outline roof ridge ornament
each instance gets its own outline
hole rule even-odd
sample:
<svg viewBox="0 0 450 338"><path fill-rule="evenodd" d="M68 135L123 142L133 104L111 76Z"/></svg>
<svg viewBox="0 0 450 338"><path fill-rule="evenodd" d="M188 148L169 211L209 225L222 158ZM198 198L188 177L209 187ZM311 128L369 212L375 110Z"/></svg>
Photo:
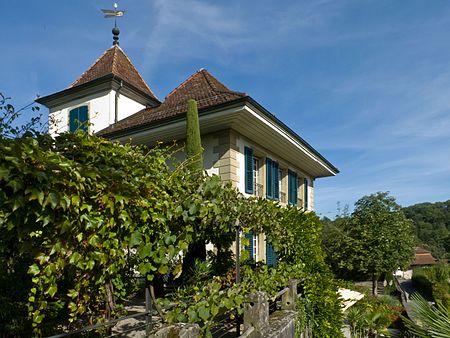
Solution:
<svg viewBox="0 0 450 338"><path fill-rule="evenodd" d="M121 10L118 9L118 6L116 2L115 2L113 7L115 8L113 10L105 9L101 9L101 10L104 14L105 19L106 18L114 18L114 26L112 30L113 36L113 45L119 45L119 37L120 31L118 27L117 26L117 17L121 17L124 15L125 11Z"/></svg>

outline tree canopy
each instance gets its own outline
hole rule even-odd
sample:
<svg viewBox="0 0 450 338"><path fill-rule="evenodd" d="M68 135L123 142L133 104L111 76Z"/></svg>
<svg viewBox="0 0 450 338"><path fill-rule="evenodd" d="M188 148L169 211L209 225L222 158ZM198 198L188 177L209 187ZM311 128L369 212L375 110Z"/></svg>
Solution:
<svg viewBox="0 0 450 338"><path fill-rule="evenodd" d="M445 202L427 203L417 204L403 208L406 217L413 221L414 229L420 244L431 251L433 255L438 258L450 258L450 200Z"/></svg>
<svg viewBox="0 0 450 338"><path fill-rule="evenodd" d="M411 223L405 216L393 197L386 192L380 192L368 196L364 196L356 202L353 214L338 218L332 222L328 222L328 228L324 236L324 245L330 264L338 275L351 279L359 276L371 278L373 282L377 281L379 277L386 273L392 272L399 267L407 267L413 255L415 239L411 227ZM376 292L376 282L372 291Z"/></svg>

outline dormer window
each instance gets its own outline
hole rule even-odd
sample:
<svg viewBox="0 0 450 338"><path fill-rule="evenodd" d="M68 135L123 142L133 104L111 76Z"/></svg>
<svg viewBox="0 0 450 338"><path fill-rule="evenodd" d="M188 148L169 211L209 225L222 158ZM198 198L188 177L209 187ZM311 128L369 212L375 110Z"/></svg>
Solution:
<svg viewBox="0 0 450 338"><path fill-rule="evenodd" d="M69 130L70 132L74 132L78 130L88 131L88 107L86 104L85 106L81 106L70 110L69 115Z"/></svg>

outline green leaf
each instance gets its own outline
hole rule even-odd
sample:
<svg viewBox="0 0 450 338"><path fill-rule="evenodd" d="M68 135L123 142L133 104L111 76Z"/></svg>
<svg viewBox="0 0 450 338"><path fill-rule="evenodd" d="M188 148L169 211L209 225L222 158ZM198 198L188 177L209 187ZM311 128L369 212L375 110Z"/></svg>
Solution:
<svg viewBox="0 0 450 338"><path fill-rule="evenodd" d="M41 323L45 316L43 315L45 314L40 314L40 313L38 310L33 316L33 322L39 324Z"/></svg>
<svg viewBox="0 0 450 338"><path fill-rule="evenodd" d="M76 195L72 195L71 200L72 204L76 206L79 206L80 202L80 197Z"/></svg>
<svg viewBox="0 0 450 338"><path fill-rule="evenodd" d="M23 182L18 180L19 179L12 179L14 180L10 180L7 185L13 188L13 192L15 193L23 187Z"/></svg>
<svg viewBox="0 0 450 338"><path fill-rule="evenodd" d="M57 286L55 285L53 285L49 287L46 293L47 293L52 297L56 294L57 290Z"/></svg>
<svg viewBox="0 0 450 338"><path fill-rule="evenodd" d="M219 307L215 305L212 305L211 308L211 312L212 316L216 317L215 316L219 313Z"/></svg>
<svg viewBox="0 0 450 338"><path fill-rule="evenodd" d="M54 192L50 192L47 198L48 202L49 201L52 208L53 209L55 209L58 204L60 200L58 194Z"/></svg>
<svg viewBox="0 0 450 338"><path fill-rule="evenodd" d="M80 259L81 257L81 255L77 252L75 252L70 256L69 263L72 264L76 265Z"/></svg>
<svg viewBox="0 0 450 338"><path fill-rule="evenodd" d="M1 167L0 170L0 180L2 180L7 181L9 178L9 174L10 170L6 168Z"/></svg>
<svg viewBox="0 0 450 338"><path fill-rule="evenodd" d="M34 264L30 266L28 270L28 274L30 274L34 276L38 274L39 274L40 270L38 265L36 264Z"/></svg>
<svg viewBox="0 0 450 338"><path fill-rule="evenodd" d="M198 310L198 314L200 318L204 321L207 321L209 319L210 315L210 310L204 306L200 306Z"/></svg>
<svg viewBox="0 0 450 338"><path fill-rule="evenodd" d="M168 268L167 265L163 265L159 267L158 272L163 275L167 273L168 272Z"/></svg>
<svg viewBox="0 0 450 338"><path fill-rule="evenodd" d="M145 245L138 248L138 253L140 258L143 259L147 257L153 256L152 255L153 251L152 250L153 247L152 244L149 243Z"/></svg>
<svg viewBox="0 0 450 338"><path fill-rule="evenodd" d="M234 308L234 304L233 300L229 298L225 298L224 301L224 306L229 310Z"/></svg>
<svg viewBox="0 0 450 338"><path fill-rule="evenodd" d="M44 198L44 192L35 188L34 187L31 191L31 193L29 198L30 202L32 200L38 200L39 204L42 205Z"/></svg>
<svg viewBox="0 0 450 338"><path fill-rule="evenodd" d="M132 248L138 245L142 242L142 236L140 232L136 230L136 231L132 233L129 244L130 247Z"/></svg>

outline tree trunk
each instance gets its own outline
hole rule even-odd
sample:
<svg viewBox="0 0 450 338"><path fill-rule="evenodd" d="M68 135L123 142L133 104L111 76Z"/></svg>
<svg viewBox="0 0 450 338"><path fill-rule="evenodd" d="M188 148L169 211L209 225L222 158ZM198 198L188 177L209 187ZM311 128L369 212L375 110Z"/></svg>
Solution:
<svg viewBox="0 0 450 338"><path fill-rule="evenodd" d="M378 288L377 283L378 285L377 281L378 283L378 277L374 275L372 275L372 294L375 296L377 296L378 292Z"/></svg>
<svg viewBox="0 0 450 338"><path fill-rule="evenodd" d="M108 282L105 284L106 294L106 319L109 320L110 320L115 307L114 296L113 286L112 282Z"/></svg>

